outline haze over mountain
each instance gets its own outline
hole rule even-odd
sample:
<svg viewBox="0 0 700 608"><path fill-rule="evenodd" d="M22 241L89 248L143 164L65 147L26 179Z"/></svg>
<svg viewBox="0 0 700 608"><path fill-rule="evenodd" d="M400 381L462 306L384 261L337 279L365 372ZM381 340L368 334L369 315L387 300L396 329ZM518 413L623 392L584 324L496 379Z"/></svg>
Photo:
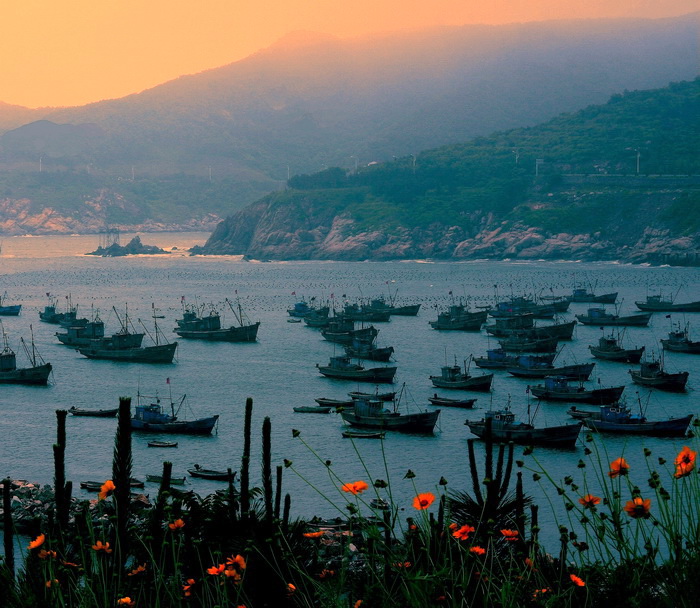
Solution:
<svg viewBox="0 0 700 608"><path fill-rule="evenodd" d="M135 95L74 108L28 110L0 103L0 174L6 193L5 210L19 197L29 201L30 214L41 213L28 175L41 169L43 184L58 170L63 174L53 189L53 219L73 214L100 193L103 213L95 213L90 222L65 224L65 231L93 230L99 220L176 225L212 214L222 216L279 187L290 174L312 172L331 165L351 167L461 141L496 130L536 124L559 113L606 101L610 95L628 89L647 89L694 77L697 72L699 12L681 17L652 20L604 20L543 22L496 26L465 26L363 39L340 40L314 34L290 37L241 61L213 70L180 78ZM192 199L173 202L173 191L185 188ZM146 197L133 182L150 182ZM110 200L118 201L119 213L109 215ZM4 229L27 230L14 222ZM74 174L81 186L67 185ZM21 188L12 186L20 178Z"/></svg>

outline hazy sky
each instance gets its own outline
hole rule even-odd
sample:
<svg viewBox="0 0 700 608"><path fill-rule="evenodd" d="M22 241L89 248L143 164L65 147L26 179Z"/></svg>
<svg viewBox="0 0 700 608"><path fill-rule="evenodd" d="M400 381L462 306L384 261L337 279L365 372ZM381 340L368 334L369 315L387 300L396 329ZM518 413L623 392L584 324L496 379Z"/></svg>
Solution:
<svg viewBox="0 0 700 608"><path fill-rule="evenodd" d="M307 30L345 37L410 29L439 24L502 23L570 18L675 16L697 10L697 0L353 0L105 0L1 0L0 8L0 101L32 107L43 106L76 105L137 92L184 74L194 73L233 62L269 45L286 34L298 30Z"/></svg>

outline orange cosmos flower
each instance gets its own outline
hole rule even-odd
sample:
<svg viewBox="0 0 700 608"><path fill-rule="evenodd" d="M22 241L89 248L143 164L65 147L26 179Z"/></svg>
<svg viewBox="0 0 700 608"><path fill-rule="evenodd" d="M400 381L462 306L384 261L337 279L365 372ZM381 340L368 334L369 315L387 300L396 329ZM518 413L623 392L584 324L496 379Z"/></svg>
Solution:
<svg viewBox="0 0 700 608"><path fill-rule="evenodd" d="M191 591L192 586L196 583L195 579L190 578L186 580L186 584L184 585L183 586L183 590L185 597L190 597L192 592Z"/></svg>
<svg viewBox="0 0 700 608"><path fill-rule="evenodd" d="M292 595L296 590L296 586L291 583L287 584L287 591L288 595Z"/></svg>
<svg viewBox="0 0 700 608"><path fill-rule="evenodd" d="M323 569L319 574L319 579L324 579L332 577L336 574L334 570Z"/></svg>
<svg viewBox="0 0 700 608"><path fill-rule="evenodd" d="M52 579L46 581L45 585L47 588L51 588L54 585L58 585L60 584L58 579Z"/></svg>
<svg viewBox="0 0 700 608"><path fill-rule="evenodd" d="M303 533L303 536L307 538L318 538L326 534L322 531L318 531L316 532L309 532Z"/></svg>
<svg viewBox="0 0 700 608"><path fill-rule="evenodd" d="M119 598L117 601L117 605L122 606L135 606L136 602L132 600L131 599L131 598L127 596L125 597Z"/></svg>
<svg viewBox="0 0 700 608"><path fill-rule="evenodd" d="M362 606L363 600L361 599L359 600L357 600L354 605L353 608L360 608L361 604Z"/></svg>
<svg viewBox="0 0 700 608"><path fill-rule="evenodd" d="M459 526L457 523L452 522L449 526L449 529L454 531L455 530L460 527Z"/></svg>
<svg viewBox="0 0 700 608"><path fill-rule="evenodd" d="M103 500L107 498L107 496L111 494L116 488L116 487L112 480L107 480L101 487L98 497L99 500Z"/></svg>
<svg viewBox="0 0 700 608"><path fill-rule="evenodd" d="M169 528L173 531L179 530L185 526L185 523L181 518L177 519L173 522L168 524Z"/></svg>
<svg viewBox="0 0 700 608"><path fill-rule="evenodd" d="M479 546L473 546L468 550L472 553L479 555L483 555L487 552L486 551L485 549Z"/></svg>
<svg viewBox="0 0 700 608"><path fill-rule="evenodd" d="M608 473L608 477L615 478L627 474L630 468L629 464L625 460L625 459L621 457L611 462L610 466L610 470Z"/></svg>
<svg viewBox="0 0 700 608"><path fill-rule="evenodd" d="M454 531L452 535L456 538L460 540L466 540L469 538L469 534L475 531L474 527L467 525L463 525L462 527Z"/></svg>
<svg viewBox="0 0 700 608"><path fill-rule="evenodd" d="M241 570L245 570L247 565L246 566L246 561L244 557L240 555L236 555L235 557L233 556L227 558L226 563L229 566L233 566Z"/></svg>
<svg viewBox="0 0 700 608"><path fill-rule="evenodd" d="M110 547L110 542L102 543L102 541L98 540L95 545L92 545L92 549L96 551L96 552L103 551L108 554L112 552L112 550Z"/></svg>
<svg viewBox="0 0 700 608"><path fill-rule="evenodd" d="M581 578L574 574L570 574L570 578L572 582L576 585L581 587L585 586L585 583Z"/></svg>
<svg viewBox="0 0 700 608"><path fill-rule="evenodd" d="M365 491L369 487L367 483L363 481L355 481L357 482L348 483L344 484L341 488L342 491L350 493L354 495L359 494Z"/></svg>
<svg viewBox="0 0 700 608"><path fill-rule="evenodd" d="M229 578L233 578L235 583L237 584L242 579L241 575L237 570L232 567L227 567L224 571L224 575Z"/></svg>
<svg viewBox="0 0 700 608"><path fill-rule="evenodd" d="M689 475L694 468L696 459L697 453L686 446L684 446L675 459L676 470L674 474L675 479Z"/></svg>
<svg viewBox="0 0 700 608"><path fill-rule="evenodd" d="M517 541L519 536L519 532L516 530L505 529L501 529L500 531L504 538L508 541Z"/></svg>
<svg viewBox="0 0 700 608"><path fill-rule="evenodd" d="M37 554L40 559L46 559L50 557L54 559L58 556L57 555L56 551L42 549Z"/></svg>
<svg viewBox="0 0 700 608"><path fill-rule="evenodd" d="M213 566L207 569L207 573L211 575L219 575L224 572L225 566L224 564L220 564L217 566Z"/></svg>
<svg viewBox="0 0 700 608"><path fill-rule="evenodd" d="M585 508L592 508L597 505L601 502L601 498L590 494L588 494L579 499L579 503Z"/></svg>
<svg viewBox="0 0 700 608"><path fill-rule="evenodd" d="M43 534L39 534L34 540L29 543L28 548L30 550L40 547L45 541L45 535Z"/></svg>
<svg viewBox="0 0 700 608"><path fill-rule="evenodd" d="M434 494L429 492L418 494L413 500L413 507L418 510L425 510L434 502L435 498Z"/></svg>
<svg viewBox="0 0 700 608"><path fill-rule="evenodd" d="M128 572L128 576L134 576L146 571L146 564L143 564L134 569L129 573Z"/></svg>
<svg viewBox="0 0 700 608"><path fill-rule="evenodd" d="M394 567L399 569L404 568L410 568L412 565L412 563L408 561L404 561L406 562L398 562L393 564Z"/></svg>
<svg viewBox="0 0 700 608"><path fill-rule="evenodd" d="M638 496L631 499L633 500L628 501L624 507L625 512L631 517L636 518L650 518L650 511L651 499L644 500Z"/></svg>

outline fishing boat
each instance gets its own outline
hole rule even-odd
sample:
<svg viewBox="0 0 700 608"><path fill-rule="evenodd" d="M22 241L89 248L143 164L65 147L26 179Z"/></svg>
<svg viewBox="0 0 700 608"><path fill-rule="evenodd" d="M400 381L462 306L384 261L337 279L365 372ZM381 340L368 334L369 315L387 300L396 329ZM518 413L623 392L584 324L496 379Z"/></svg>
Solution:
<svg viewBox="0 0 700 608"><path fill-rule="evenodd" d="M500 348L496 349L488 349L486 357L471 357L477 367L488 369L505 369L511 366L518 365L519 359L525 355L515 354L509 354L506 350ZM545 353L536 355L529 355L529 357L547 364L552 364L557 353Z"/></svg>
<svg viewBox="0 0 700 608"><path fill-rule="evenodd" d="M396 392L387 392L379 393L378 390L374 393L370 393L358 391L352 391L348 392L348 396L352 399L376 399L384 401L393 401L396 397Z"/></svg>
<svg viewBox="0 0 700 608"><path fill-rule="evenodd" d="M392 383L397 369L396 367L389 367L367 368L359 364L352 363L349 357L345 356L335 356L331 357L328 365L315 364L318 370L322 375L330 378L368 382L383 383Z"/></svg>
<svg viewBox="0 0 700 608"><path fill-rule="evenodd" d="M104 322L97 315L93 321L86 320L86 324L72 325L68 326L65 332L56 332L56 337L61 343L70 346L89 346L93 340L98 340L104 338L105 334L105 329Z"/></svg>
<svg viewBox="0 0 700 608"><path fill-rule="evenodd" d="M523 352L538 353L552 353L556 351L558 346L558 338L554 337L534 338L523 337L516 335L511 335L506 338L497 340L502 349L508 352L525 353Z"/></svg>
<svg viewBox="0 0 700 608"><path fill-rule="evenodd" d="M131 419L131 426L133 430L144 432L207 435L211 433L219 419L218 415L192 420L179 420L178 415L186 400L186 395L183 395L177 405L173 400L171 395L169 399L170 413L166 413L158 395L152 400L138 393L134 416Z"/></svg>
<svg viewBox="0 0 700 608"><path fill-rule="evenodd" d="M186 470L193 477L210 480L227 481L233 481L236 476L236 472L229 469L226 471L215 470L202 468L199 464L195 464L194 468Z"/></svg>
<svg viewBox="0 0 700 608"><path fill-rule="evenodd" d="M391 317L389 310L384 310L374 309L368 306L366 307L356 303L346 304L343 312L343 316L354 321L371 322L389 322Z"/></svg>
<svg viewBox="0 0 700 608"><path fill-rule="evenodd" d="M684 392L688 380L689 372L685 372L669 373L664 370L661 360L641 361L639 370L628 370L634 383L649 387L672 392Z"/></svg>
<svg viewBox="0 0 700 608"><path fill-rule="evenodd" d="M21 311L22 305L20 304L11 305L7 304L7 291L2 295L0 295L0 316L18 316Z"/></svg>
<svg viewBox="0 0 700 608"><path fill-rule="evenodd" d="M346 345L350 345L357 343L371 344L376 338L378 334L378 330L373 326L369 326L364 328L347 330L343 329L338 329L332 325L321 330L321 334L325 340L335 343ZM352 320L348 322L354 323Z"/></svg>
<svg viewBox="0 0 700 608"><path fill-rule="evenodd" d="M77 307L73 307L69 296L66 296L67 308L65 312L58 312L57 308L58 298L47 293L47 297L49 298L49 304L45 306L43 311L39 313L40 320L44 322L52 324L67 323L71 323L77 319Z"/></svg>
<svg viewBox="0 0 700 608"><path fill-rule="evenodd" d="M617 298L618 292L596 295L592 292L587 291L585 288L574 288L572 295L568 297L571 302L582 303L591 303L614 304Z"/></svg>
<svg viewBox="0 0 700 608"><path fill-rule="evenodd" d="M584 425L592 431L613 433L671 437L681 437L686 435L693 417L692 414L678 418L671 418L664 420L648 420L641 409L639 414L633 414L630 408L623 404L615 404L613 405L601 405L599 412L580 418Z"/></svg>
<svg viewBox="0 0 700 608"><path fill-rule="evenodd" d="M457 399L442 397L435 394L427 400L433 405L448 407L452 407L468 409L472 409L477 399Z"/></svg>
<svg viewBox="0 0 700 608"><path fill-rule="evenodd" d="M700 301L681 303L675 303L675 298L664 299L661 294L647 296L645 301L636 301L635 304L640 310L654 312L700 312Z"/></svg>
<svg viewBox="0 0 700 608"><path fill-rule="evenodd" d="M316 313L312 312L302 318L306 326L319 329L334 327L339 330L348 331L354 329L354 322L351 320L338 315L330 316L326 314Z"/></svg>
<svg viewBox="0 0 700 608"><path fill-rule="evenodd" d="M598 345L589 345L588 347L592 355L597 358L609 361L636 363L640 361L646 347L626 349L620 345L621 339L611 334L610 336L600 336Z"/></svg>
<svg viewBox="0 0 700 608"><path fill-rule="evenodd" d="M293 407L293 411L297 413L305 413L324 414L328 414L332 410L331 406L323 406L319 405L317 406L303 406Z"/></svg>
<svg viewBox="0 0 700 608"><path fill-rule="evenodd" d="M581 384L577 386L571 386L568 378L560 376L544 377L544 384L529 387L533 396L546 401L564 401L597 404L596 405L610 404L618 402L625 388L621 386L605 388L587 389Z"/></svg>
<svg viewBox="0 0 700 608"><path fill-rule="evenodd" d="M507 372L517 377L532 378L544 378L548 376L562 376L572 380L587 380L592 372L596 363L575 364L555 367L550 362L549 364L531 356L526 355L519 358L517 365L505 368Z"/></svg>
<svg viewBox="0 0 700 608"><path fill-rule="evenodd" d="M162 484L163 480L162 475L146 474L146 482L153 483ZM170 485L176 485L180 486L185 485L186 481L186 477L170 477Z"/></svg>
<svg viewBox="0 0 700 608"><path fill-rule="evenodd" d="M79 481L80 488L92 492L100 492L104 482L96 481ZM145 484L143 481L134 478L130 478L130 488L144 488Z"/></svg>
<svg viewBox="0 0 700 608"><path fill-rule="evenodd" d="M313 305L315 297L310 298L311 305L303 300L295 303L292 308L287 310L287 312L290 317L303 318L312 315L320 317L328 317L330 310L328 306L317 308Z"/></svg>
<svg viewBox="0 0 700 608"><path fill-rule="evenodd" d="M652 312L636 313L623 316L606 312L604 308L598 307L588 309L586 314L581 314L575 315L576 319L581 323L585 325L614 326L644 326L648 325Z"/></svg>
<svg viewBox="0 0 700 608"><path fill-rule="evenodd" d="M213 308L206 314L191 308L183 310L183 318L176 321L177 326L173 331L181 337L188 339L194 339L212 341L237 342L256 342L260 321L253 323L247 322L239 301L235 308L227 298L226 302L229 306L236 320L237 325L233 325L227 328L222 328L220 314Z"/></svg>
<svg viewBox="0 0 700 608"><path fill-rule="evenodd" d="M387 402L377 399L355 399L353 408L345 409L340 413L345 422L354 427L369 429L388 430L394 430L406 432L429 433L433 432L441 410L427 411L412 413L400 413L400 404L403 393L403 388L397 399ZM386 403L390 403L394 406L390 409L385 408Z"/></svg>
<svg viewBox="0 0 700 608"><path fill-rule="evenodd" d="M378 311L387 312L392 316L417 316L421 306L421 304L414 304L398 306L395 304L396 292L392 298L390 295L389 303L381 296L370 301L369 305L369 309Z"/></svg>
<svg viewBox="0 0 700 608"><path fill-rule="evenodd" d="M489 325L484 325L484 330L489 334L498 337L504 337L520 331L533 328L535 320L531 313L525 313L520 315L509 317L500 317L494 318L494 323Z"/></svg>
<svg viewBox="0 0 700 608"><path fill-rule="evenodd" d="M338 407L352 407L353 403L353 400L345 400L328 398L323 397L314 399L318 404L319 406L340 408Z"/></svg>
<svg viewBox="0 0 700 608"><path fill-rule="evenodd" d="M162 441L154 440L152 441L148 441L147 444L148 447L161 448L178 448L178 442L168 441Z"/></svg>
<svg viewBox="0 0 700 608"><path fill-rule="evenodd" d="M583 423L580 421L576 423L549 427L535 427L532 423L515 420L515 415L508 407L502 410L486 411L483 419L476 421L467 420L465 424L473 434L483 439L500 442L511 442L528 445L538 445L565 448L570 448L574 447Z"/></svg>
<svg viewBox="0 0 700 608"><path fill-rule="evenodd" d="M490 391L494 374L486 374L478 376L473 376L469 374L469 368L465 359L464 366L464 372L459 365L446 365L441 367L441 376L428 376L434 386L439 388L480 391Z"/></svg>
<svg viewBox="0 0 700 608"><path fill-rule="evenodd" d="M48 378L52 370L52 365L43 361L35 348L33 337L31 343L31 349L26 343L23 338L19 340L31 365L30 367L22 368L17 367L16 353L10 348L7 337L3 332L4 347L0 353L0 383L32 385L46 385L48 382Z"/></svg>
<svg viewBox="0 0 700 608"><path fill-rule="evenodd" d="M371 439L385 439L385 431L380 431L346 430L341 433L344 438Z"/></svg>
<svg viewBox="0 0 700 608"><path fill-rule="evenodd" d="M669 332L667 339L661 339L662 346L664 350L675 352L695 354L700 354L700 341L694 341L690 340L688 324L682 330L679 324L678 328Z"/></svg>
<svg viewBox="0 0 700 608"><path fill-rule="evenodd" d="M344 347L346 354L351 357L362 359L385 362L390 361L394 351L394 347L377 347L374 342L368 344L366 343L356 341L352 344Z"/></svg>
<svg viewBox="0 0 700 608"><path fill-rule="evenodd" d="M67 410L71 415L75 416L96 417L116 417L120 408L108 409L80 409L73 406Z"/></svg>
<svg viewBox="0 0 700 608"><path fill-rule="evenodd" d="M487 320L488 310L472 311L467 311L465 305L451 305L448 310L439 313L436 321L430 321L429 323L432 328L438 330L461 331L479 331L481 327Z"/></svg>

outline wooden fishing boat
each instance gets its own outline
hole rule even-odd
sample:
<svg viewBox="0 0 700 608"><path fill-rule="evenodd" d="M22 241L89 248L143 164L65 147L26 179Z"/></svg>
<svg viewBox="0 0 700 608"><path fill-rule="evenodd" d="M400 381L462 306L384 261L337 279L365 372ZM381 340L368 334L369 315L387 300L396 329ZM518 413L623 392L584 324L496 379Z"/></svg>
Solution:
<svg viewBox="0 0 700 608"><path fill-rule="evenodd" d="M101 491L101 489L105 482L93 481L79 481L80 488L92 492L97 492ZM133 478L131 478L130 483L130 488L144 488L145 484L143 481Z"/></svg>
<svg viewBox="0 0 700 608"><path fill-rule="evenodd" d="M76 321L77 317L77 307L73 307L70 301L70 296L66 296L67 304L67 308L65 312L58 312L57 308L58 298L47 293L47 297L49 298L49 304L45 306L43 311L39 313L40 320L44 322L52 324L69 323Z"/></svg>
<svg viewBox="0 0 700 608"><path fill-rule="evenodd" d="M61 343L70 346L89 346L93 340L98 340L104 338L105 334L105 328L104 323L97 315L94 320L80 325L72 325L67 327L65 332L56 332L56 337Z"/></svg>
<svg viewBox="0 0 700 608"><path fill-rule="evenodd" d="M491 369L505 369L511 366L517 366L521 356L528 356L533 359L548 364L552 364L557 353L546 353L535 355L530 355L510 354L505 350L501 348L497 349L488 349L486 357L471 357L477 367Z"/></svg>
<svg viewBox="0 0 700 608"><path fill-rule="evenodd" d="M477 421L467 420L465 423L473 434L483 439L500 442L511 442L528 445L538 445L565 448L570 448L574 447L583 423L580 421L576 423L549 427L535 427L533 424L515 420L515 416L509 408L503 410L487 411L482 419Z"/></svg>
<svg viewBox="0 0 700 608"><path fill-rule="evenodd" d="M448 407L452 407L468 409L472 409L477 399L456 399L441 397L435 394L427 400L433 405Z"/></svg>
<svg viewBox="0 0 700 608"><path fill-rule="evenodd" d="M340 413L344 421L354 427L383 430L395 430L405 432L428 433L433 432L441 410L410 413L400 413L399 408L399 399L392 401L393 408L388 410L384 407L387 402L376 399L359 399L355 400L353 407L344 410Z"/></svg>
<svg viewBox="0 0 700 608"><path fill-rule="evenodd" d="M351 357L362 359L385 362L390 361L394 351L394 347L378 347L373 343L368 344L360 342L355 343L344 347L346 354Z"/></svg>
<svg viewBox="0 0 700 608"><path fill-rule="evenodd" d="M116 417L120 408L108 409L99 409L95 410L85 409L80 409L73 406L67 410L71 415L76 416L99 417Z"/></svg>
<svg viewBox="0 0 700 608"><path fill-rule="evenodd" d="M346 430L341 433L344 438L373 439L385 439L385 431L353 430Z"/></svg>
<svg viewBox="0 0 700 608"><path fill-rule="evenodd" d="M19 339L21 344L31 365L25 368L18 368L17 363L16 354L10 347L6 336L3 332L4 347L0 353L0 383L11 384L38 385L46 385L48 382L48 378L52 370L52 365L43 361L37 352L32 337L31 348L25 343L23 338Z"/></svg>
<svg viewBox="0 0 700 608"><path fill-rule="evenodd" d="M178 442L166 441L160 441L155 440L147 442L147 447L162 448L178 448Z"/></svg>
<svg viewBox="0 0 700 608"><path fill-rule="evenodd" d="M229 306L238 324L222 329L220 314L212 308L207 315L190 308L183 310L183 318L176 321L177 326L173 331L180 336L187 339L193 339L224 342L256 342L260 322L251 323L247 321L239 301L235 307L227 298L226 302Z"/></svg>
<svg viewBox="0 0 700 608"><path fill-rule="evenodd" d="M319 406L332 407L338 408L339 407L352 407L353 403L353 400L345 400L328 398L323 397L313 399L317 402Z"/></svg>
<svg viewBox="0 0 700 608"><path fill-rule="evenodd" d="M693 354L700 354L700 341L690 341L688 324L682 330L679 324L678 329L669 332L667 339L661 339L663 349L668 351Z"/></svg>
<svg viewBox="0 0 700 608"><path fill-rule="evenodd" d="M385 310L374 309L370 307L364 307L356 303L348 304L344 307L343 316L354 321L371 322L386 322L390 321L391 316L389 311Z"/></svg>
<svg viewBox="0 0 700 608"><path fill-rule="evenodd" d="M320 317L328 317L330 310L328 306L318 308L314 306L315 297L311 297L310 304L303 300L295 303L292 308L287 310L287 312L290 317L303 318L312 315Z"/></svg>
<svg viewBox="0 0 700 608"><path fill-rule="evenodd" d="M640 310L654 312L700 312L700 301L681 303L675 303L673 299L664 300L661 294L647 296L645 301L636 301L635 304Z"/></svg>
<svg viewBox="0 0 700 608"><path fill-rule="evenodd" d="M453 305L446 311L439 313L437 320L428 322L432 328L438 330L463 331L479 331L481 327L485 322L488 314L488 310L470 312L464 305Z"/></svg>
<svg viewBox="0 0 700 608"><path fill-rule="evenodd" d="M388 305L383 296L378 297L371 300L368 306L369 310L374 310L386 312L393 316L417 316L420 308L421 304L414 304L398 306L396 304L396 297L398 289L392 298L390 294Z"/></svg>
<svg viewBox="0 0 700 608"><path fill-rule="evenodd" d="M146 474L146 481L150 483L154 483L161 484L163 480L162 475ZM185 485L186 481L186 477L170 477L170 485L176 485L180 486Z"/></svg>
<svg viewBox="0 0 700 608"><path fill-rule="evenodd" d="M319 406L303 406L293 407L293 411L297 413L304 413L327 414L333 409L329 406Z"/></svg>
<svg viewBox="0 0 700 608"><path fill-rule="evenodd" d="M614 326L644 326L648 325L652 312L636 313L622 316L606 312L604 308L589 308L586 314L575 315L577 320L581 323L585 325Z"/></svg>
<svg viewBox="0 0 700 608"><path fill-rule="evenodd" d="M171 396L169 399L170 413L164 413L160 398L156 396L153 401L138 393L134 416L130 419L132 430L146 432L161 433L207 435L211 433L217 423L219 415L192 420L179 420L177 415L185 402L185 394L176 405ZM146 400L142 404L142 399Z"/></svg>
<svg viewBox="0 0 700 608"><path fill-rule="evenodd" d="M375 393L371 393L356 391L351 391L347 394L353 399L378 399L384 401L393 401L396 397L396 392L387 392L379 393L377 390Z"/></svg>
<svg viewBox="0 0 700 608"><path fill-rule="evenodd" d="M345 356L335 356L330 358L329 364L324 366L317 364L316 366L319 372L326 377L338 379L380 383L391 383L397 370L396 367L365 368L361 365L352 363L349 357Z"/></svg>
<svg viewBox="0 0 700 608"><path fill-rule="evenodd" d="M534 328L534 316L530 313L523 314L510 317L496 317L493 324L484 326L484 330L489 334L498 337L504 337L525 330Z"/></svg>
<svg viewBox="0 0 700 608"><path fill-rule="evenodd" d="M544 378L544 385L530 386L530 391L534 397L547 401L564 401L586 403L598 405L617 403L626 387L623 386L589 389L584 388L582 384L575 386L571 386L567 377L554 376Z"/></svg>
<svg viewBox="0 0 700 608"><path fill-rule="evenodd" d="M463 372L459 365L446 365L441 367L441 376L428 376L434 386L439 388L480 391L490 391L494 374L486 374L478 376L470 376L466 360Z"/></svg>
<svg viewBox="0 0 700 608"><path fill-rule="evenodd" d="M638 415L632 414L630 408L622 404L602 405L596 415L585 416L581 418L584 425L592 431L612 433L673 437L681 437L686 435L693 417L692 414L677 418L671 418L664 420L648 420L642 412Z"/></svg>
<svg viewBox="0 0 700 608"><path fill-rule="evenodd" d="M321 334L325 340L335 343L350 345L356 343L360 343L371 344L376 338L378 334L378 330L373 326L364 328L347 330L337 329L332 325L321 330Z"/></svg>
<svg viewBox="0 0 700 608"><path fill-rule="evenodd" d="M526 355L520 358L517 366L513 366L506 368L507 372L517 377L532 378L544 378L548 376L562 376L572 380L587 380L592 372L595 363L576 364L554 367L553 364L548 364Z"/></svg>
<svg viewBox="0 0 700 608"><path fill-rule="evenodd" d="M510 352L522 353L526 352L535 353L552 353L557 350L558 342L558 337L533 338L523 337L516 335L512 335L498 341L503 350Z"/></svg>
<svg viewBox="0 0 700 608"><path fill-rule="evenodd" d="M598 345L589 345L588 347L592 355L597 358L610 361L637 363L640 361L646 347L627 349L622 347L619 339L612 335L608 336L600 336Z"/></svg>
<svg viewBox="0 0 700 608"><path fill-rule="evenodd" d="M572 302L583 303L591 303L614 304L617 298L618 292L596 295L592 292L588 292L585 288L576 288L568 299Z"/></svg>
<svg viewBox="0 0 700 608"><path fill-rule="evenodd" d="M672 373L666 372L663 368L661 360L641 361L639 370L628 370L634 383L671 392L684 392L688 380L689 372L684 372Z"/></svg>
<svg viewBox="0 0 700 608"><path fill-rule="evenodd" d="M236 471L229 470L225 471L206 469L197 464L195 464L193 469L188 469L188 473L193 477L210 480L227 481L235 479L236 475Z"/></svg>
<svg viewBox="0 0 700 608"><path fill-rule="evenodd" d="M2 295L0 295L0 316L17 316L20 314L22 306L21 304L15 305L7 305L7 291Z"/></svg>

